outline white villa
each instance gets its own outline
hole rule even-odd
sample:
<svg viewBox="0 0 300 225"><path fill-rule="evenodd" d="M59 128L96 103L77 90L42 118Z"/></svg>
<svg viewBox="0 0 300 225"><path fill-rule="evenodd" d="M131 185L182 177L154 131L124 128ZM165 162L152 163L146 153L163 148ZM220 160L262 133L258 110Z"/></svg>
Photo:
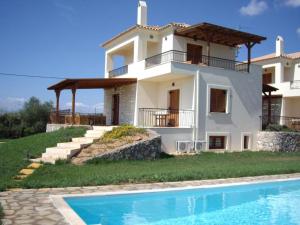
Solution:
<svg viewBox="0 0 300 225"><path fill-rule="evenodd" d="M300 124L300 58L300 52L291 53L289 54L285 53L284 48L284 41L282 37L278 36L276 40L276 52L256 58L251 59L252 62L259 65L262 65L263 71L263 83L268 84L278 89L278 90L272 93L272 123L278 123L292 127L298 127ZM265 100L263 114L267 115L266 104L267 106L267 100Z"/></svg>
<svg viewBox="0 0 300 225"><path fill-rule="evenodd" d="M116 125L126 123L155 130L162 136L162 148L165 152L173 154L184 151L203 150L240 151L250 149L256 150L256 134L261 128L262 104L262 69L260 65L251 64L251 48L267 38L260 36L208 23L189 25L182 23L171 23L164 26L153 26L147 24L147 3L139 0L137 20L137 24L105 42L102 46L105 50L105 74L103 79L68 79L50 87L49 90L55 90L57 98L57 116L59 116L59 100L60 90L71 89L73 94L72 118L74 123L76 117L75 108L75 94L77 89L96 88L104 88L104 113L106 117L106 125ZM245 63L236 61L237 49L245 45L249 60ZM120 62L124 64L120 68Z"/></svg>

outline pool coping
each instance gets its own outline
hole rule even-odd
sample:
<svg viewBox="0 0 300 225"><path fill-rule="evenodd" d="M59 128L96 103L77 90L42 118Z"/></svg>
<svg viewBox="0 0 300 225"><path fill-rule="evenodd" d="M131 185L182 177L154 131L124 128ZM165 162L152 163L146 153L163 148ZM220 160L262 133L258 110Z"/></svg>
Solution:
<svg viewBox="0 0 300 225"><path fill-rule="evenodd" d="M107 196L122 195L133 194L150 193L161 192L174 191L185 190L200 189L211 188L224 187L244 185L255 184L261 184L266 183L288 181L299 180L300 176L285 178L275 178L273 174L269 176L245 177L239 179L246 181L240 181L232 182L232 179L240 180L237 178L222 179L212 180L202 180L207 182L212 181L219 181L222 183L212 184L198 184L199 181L195 181L194 180L195 185L191 184L193 181L173 182L169 182L163 183L166 187L160 188L132 190L103 191L99 192L99 191L91 193L71 194L54 195L50 195L49 197L53 203L56 208L70 225L87 225L81 218L68 204L63 198L70 197L78 197L101 196ZM251 180L256 178L260 178L265 177L265 179L261 180ZM181 185L177 187L172 187L175 183Z"/></svg>

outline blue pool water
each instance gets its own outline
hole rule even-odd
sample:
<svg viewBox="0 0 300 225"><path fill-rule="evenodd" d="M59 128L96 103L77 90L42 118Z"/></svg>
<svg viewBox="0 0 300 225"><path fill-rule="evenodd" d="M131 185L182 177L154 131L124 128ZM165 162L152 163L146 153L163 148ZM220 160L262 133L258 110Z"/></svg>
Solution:
<svg viewBox="0 0 300 225"><path fill-rule="evenodd" d="M69 205L83 220L88 225L94 224L109 225L217 225L224 224L228 225L243 224L264 225L268 224L277 225L291 225L300 224L300 180L243 185L211 188L205 188L159 192L131 194L100 196L76 197L68 197L64 198Z"/></svg>

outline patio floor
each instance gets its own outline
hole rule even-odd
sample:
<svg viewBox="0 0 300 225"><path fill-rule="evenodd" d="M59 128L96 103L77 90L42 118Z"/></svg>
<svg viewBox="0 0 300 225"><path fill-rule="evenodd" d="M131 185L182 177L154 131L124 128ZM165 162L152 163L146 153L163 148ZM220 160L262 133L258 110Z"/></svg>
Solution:
<svg viewBox="0 0 300 225"><path fill-rule="evenodd" d="M72 187L62 188L28 189L14 189L4 192L0 192L0 202L3 207L5 215L3 222L4 225L12 224L35 225L64 225L68 224L55 207L49 197L51 195L74 194L85 194L97 192L126 191L149 189L171 188L178 187L192 186L211 185L229 183L259 181L293 178L300 178L300 173L293 174L289 174L265 176L250 177L209 180L194 181L174 182L161 183L139 184L116 185L112 185L92 187Z"/></svg>

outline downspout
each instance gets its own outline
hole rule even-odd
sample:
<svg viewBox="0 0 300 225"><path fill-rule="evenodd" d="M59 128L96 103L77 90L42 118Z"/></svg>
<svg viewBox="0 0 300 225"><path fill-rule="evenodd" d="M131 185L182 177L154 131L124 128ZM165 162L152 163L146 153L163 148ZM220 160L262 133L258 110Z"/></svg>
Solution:
<svg viewBox="0 0 300 225"><path fill-rule="evenodd" d="M199 103L199 78L200 74L198 69L195 75L194 93L194 119L193 136L193 141L199 140L198 139L198 129L199 117L198 113Z"/></svg>

